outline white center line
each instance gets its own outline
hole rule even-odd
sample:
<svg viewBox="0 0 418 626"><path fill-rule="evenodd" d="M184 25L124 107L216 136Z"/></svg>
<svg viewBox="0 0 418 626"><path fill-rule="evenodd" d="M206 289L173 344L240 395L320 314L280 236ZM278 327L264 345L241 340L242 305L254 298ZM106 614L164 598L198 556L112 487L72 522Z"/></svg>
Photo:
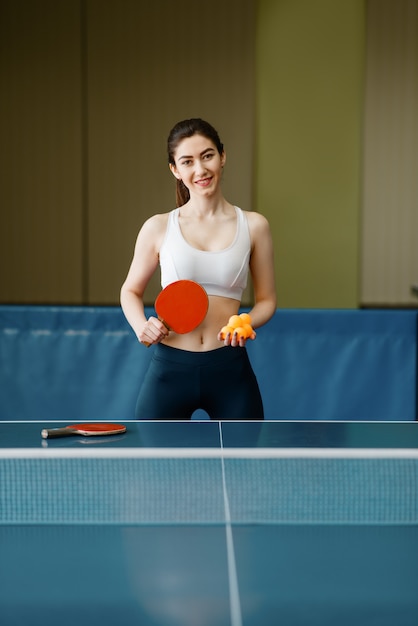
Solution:
<svg viewBox="0 0 418 626"><path fill-rule="evenodd" d="M222 455L221 460L224 502L225 512L226 546L227 552L228 577L230 593L230 606L231 626L242 626L242 619L237 572L234 547L231 520L230 508L226 485L225 468L224 459ZM223 444L221 424L219 423L221 448L223 451Z"/></svg>

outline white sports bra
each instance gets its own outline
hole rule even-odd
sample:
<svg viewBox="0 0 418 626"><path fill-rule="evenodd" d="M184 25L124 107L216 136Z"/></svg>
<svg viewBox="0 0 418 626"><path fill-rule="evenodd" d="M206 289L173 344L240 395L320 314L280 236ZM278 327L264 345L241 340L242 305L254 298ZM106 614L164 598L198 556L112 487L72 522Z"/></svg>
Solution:
<svg viewBox="0 0 418 626"><path fill-rule="evenodd" d="M245 214L240 208L235 207L237 218L237 229L235 237L230 246L220 251L202 251L191 246L183 237L179 223L179 208L175 209L169 213L167 229L163 243L160 250L161 283L163 288L175 281L182 279L194 280L202 285L209 295L223 296L241 301L242 293L247 284L251 244L249 229Z"/></svg>

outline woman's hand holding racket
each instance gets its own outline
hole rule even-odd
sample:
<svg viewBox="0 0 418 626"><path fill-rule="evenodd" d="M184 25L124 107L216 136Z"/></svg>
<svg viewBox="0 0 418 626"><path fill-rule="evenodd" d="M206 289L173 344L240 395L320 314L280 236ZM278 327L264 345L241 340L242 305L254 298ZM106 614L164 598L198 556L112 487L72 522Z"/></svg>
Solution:
<svg viewBox="0 0 418 626"><path fill-rule="evenodd" d="M156 318L150 318L148 321L149 333L154 336L152 341L142 341L147 347L153 343L157 343L167 336L169 331L172 331L179 334L186 334L197 328L204 319L207 313L208 307L208 297L206 292L200 284L190 280L179 280L170 284L161 291L155 302L155 310L158 316L159 324Z"/></svg>
<svg viewBox="0 0 418 626"><path fill-rule="evenodd" d="M256 337L256 333L252 327L252 323L251 316L247 313L242 313L239 315L234 315L230 317L227 324L220 331L218 335L218 340L223 341L225 346L240 347L244 347L248 338L249 339L254 340Z"/></svg>
<svg viewBox="0 0 418 626"><path fill-rule="evenodd" d="M150 316L146 321L141 332L138 336L140 342L149 347L150 345L158 343L168 336L170 331L161 320L154 316Z"/></svg>

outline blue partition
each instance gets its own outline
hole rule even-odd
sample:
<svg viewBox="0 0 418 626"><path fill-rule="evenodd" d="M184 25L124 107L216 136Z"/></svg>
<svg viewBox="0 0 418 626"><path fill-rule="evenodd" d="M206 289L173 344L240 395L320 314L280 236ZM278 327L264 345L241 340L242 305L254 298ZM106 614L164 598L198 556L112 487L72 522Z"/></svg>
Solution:
<svg viewBox="0 0 418 626"><path fill-rule="evenodd" d="M265 406L265 418L271 420L417 420L417 311L278 310L273 319L257 332L257 340L248 343L248 351L260 384ZM76 307L0 306L0 420L55 420L82 421L94 419L113 420L133 419L137 392L152 354L152 348L147 349L137 342L119 307ZM194 419L208 419L205 413L198 411Z"/></svg>
<svg viewBox="0 0 418 626"><path fill-rule="evenodd" d="M12 307L0 307L1 338L0 343L1 370L0 375L0 420L44 420L57 419L82 421L95 419L112 420L132 419L140 382L152 353L137 342L119 307Z"/></svg>
<svg viewBox="0 0 418 626"><path fill-rule="evenodd" d="M417 420L417 311L355 310L284 310L277 312L271 322L259 330L256 341L247 348L258 376L268 419L320 420Z"/></svg>

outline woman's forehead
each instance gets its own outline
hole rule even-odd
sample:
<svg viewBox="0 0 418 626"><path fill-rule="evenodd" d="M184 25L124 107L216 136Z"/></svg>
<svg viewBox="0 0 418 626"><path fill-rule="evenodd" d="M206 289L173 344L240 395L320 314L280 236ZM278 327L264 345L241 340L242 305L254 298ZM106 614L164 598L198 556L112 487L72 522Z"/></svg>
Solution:
<svg viewBox="0 0 418 626"><path fill-rule="evenodd" d="M176 158L179 158L183 156L190 156L201 153L209 148L216 148L216 147L212 140L200 134L195 134L190 137L187 137L180 141L175 151Z"/></svg>

